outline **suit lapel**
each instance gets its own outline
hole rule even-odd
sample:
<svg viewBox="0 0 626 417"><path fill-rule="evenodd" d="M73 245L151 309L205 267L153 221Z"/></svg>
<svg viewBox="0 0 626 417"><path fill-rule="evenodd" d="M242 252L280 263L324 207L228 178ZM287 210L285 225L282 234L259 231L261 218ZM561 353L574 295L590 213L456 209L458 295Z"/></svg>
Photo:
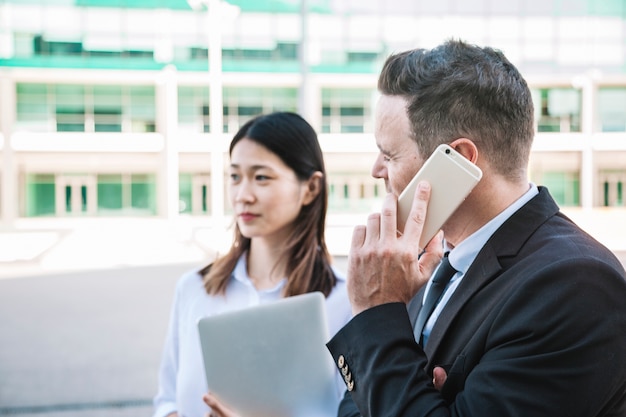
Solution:
<svg viewBox="0 0 626 417"><path fill-rule="evenodd" d="M411 300L407 305L407 309L410 321L412 328L414 328L417 317L421 309L425 291L426 286L425 284Z"/></svg>
<svg viewBox="0 0 626 417"><path fill-rule="evenodd" d="M427 357L431 358L437 350L446 332L449 325L469 299L476 293L502 269L499 262L493 247L489 245L483 248L463 279L439 316L430 334L425 350Z"/></svg>
<svg viewBox="0 0 626 417"><path fill-rule="evenodd" d="M440 315L431 332L425 351L428 357L432 358L437 351L450 324L455 318L463 307L480 289L498 276L504 268L500 260L505 257L515 257L523 245L539 226L559 211L558 207L545 188L539 186L539 194L516 212L494 233L479 253ZM416 313L410 317L413 323L422 304L420 302L417 307L413 307ZM410 307L418 302L415 298L410 303ZM418 294L423 294L423 288Z"/></svg>

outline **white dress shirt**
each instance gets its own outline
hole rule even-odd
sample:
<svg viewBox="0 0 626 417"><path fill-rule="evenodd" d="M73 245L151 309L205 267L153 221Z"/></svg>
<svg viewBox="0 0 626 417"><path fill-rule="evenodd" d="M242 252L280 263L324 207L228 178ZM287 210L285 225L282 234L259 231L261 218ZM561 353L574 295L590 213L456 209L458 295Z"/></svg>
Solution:
<svg viewBox="0 0 626 417"><path fill-rule="evenodd" d="M204 417L209 410L201 398L208 390L206 383L197 327L197 321L201 317L275 301L281 298L281 291L287 282L284 278L275 288L264 290L256 290L247 273L245 254L239 260L232 274L224 296L217 296L206 294L202 278L196 269L183 275L177 283L170 319L159 372L159 383L158 392L154 398L154 417L163 417L174 411L181 417ZM331 337L352 318L351 308L347 294L345 276L334 269L338 281L326 301L328 324ZM337 376L337 391L339 397L345 388L342 377ZM333 360L329 353L329 361Z"/></svg>

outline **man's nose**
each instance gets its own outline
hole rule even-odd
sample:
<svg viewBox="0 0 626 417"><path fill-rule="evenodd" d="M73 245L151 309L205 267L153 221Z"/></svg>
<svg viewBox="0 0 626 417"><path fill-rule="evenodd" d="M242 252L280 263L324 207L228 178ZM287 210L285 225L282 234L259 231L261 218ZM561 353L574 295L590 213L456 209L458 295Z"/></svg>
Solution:
<svg viewBox="0 0 626 417"><path fill-rule="evenodd" d="M372 177L377 178L386 178L387 172L386 173L386 168L382 161L383 157L379 154L376 159L373 166L372 165L371 173Z"/></svg>

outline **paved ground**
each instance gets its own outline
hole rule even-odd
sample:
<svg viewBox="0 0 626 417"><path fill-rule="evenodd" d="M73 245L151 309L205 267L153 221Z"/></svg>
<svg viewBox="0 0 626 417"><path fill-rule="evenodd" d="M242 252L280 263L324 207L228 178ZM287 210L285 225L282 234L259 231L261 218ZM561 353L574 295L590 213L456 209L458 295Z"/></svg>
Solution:
<svg viewBox="0 0 626 417"><path fill-rule="evenodd" d="M53 275L0 280L0 338L0 415L91 416L150 416L149 401L156 388L156 374L175 282L180 274L192 266L188 264L152 266L57 274Z"/></svg>
<svg viewBox="0 0 626 417"><path fill-rule="evenodd" d="M124 223L118 228L104 227L100 221L98 230L89 230L90 240L80 239L75 235L62 232L39 231L34 240L22 239L25 235L0 232L0 415L32 417L137 417L151 415L151 400L156 388L157 371L175 282L184 271L201 264L210 252L200 243L214 237L196 234L195 245L184 239L159 238L168 234L147 225L140 233L122 233L129 225ZM352 226L339 224L329 231L328 236L338 267L345 270L346 259L345 254ZM619 249L616 253L626 266L626 251ZM144 248L144 252L138 253L136 247Z"/></svg>
<svg viewBox="0 0 626 417"><path fill-rule="evenodd" d="M193 223L181 217L172 222L159 219L71 219L67 221L39 219L18 222L17 227L0 231L0 415L62 417L83 416L131 417L151 415L151 399L156 390L157 372L176 280L185 271L203 264L229 245L232 233L200 218ZM344 235L353 227L339 218L328 235L332 252L341 255L350 241Z"/></svg>

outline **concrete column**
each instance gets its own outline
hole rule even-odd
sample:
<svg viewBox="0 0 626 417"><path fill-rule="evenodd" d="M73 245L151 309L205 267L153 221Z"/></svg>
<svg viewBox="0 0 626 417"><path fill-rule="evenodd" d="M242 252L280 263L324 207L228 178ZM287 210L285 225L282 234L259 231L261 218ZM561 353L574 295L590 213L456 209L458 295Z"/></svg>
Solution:
<svg viewBox="0 0 626 417"><path fill-rule="evenodd" d="M224 223L224 168L223 145L224 140L223 129L223 93L222 70L222 38L221 31L223 14L221 0L207 0L207 10L209 34L209 55L210 103L210 132L212 144L211 151L211 213L215 226L221 229Z"/></svg>
<svg viewBox="0 0 626 417"><path fill-rule="evenodd" d="M581 157L580 180L581 206L585 209L592 209L594 204L594 184L597 183L595 171L593 149L593 136L596 124L596 118L594 113L597 96L597 87L594 78L591 74L584 77L582 84L582 107L581 111L582 117L582 130L584 141Z"/></svg>
<svg viewBox="0 0 626 417"><path fill-rule="evenodd" d="M174 219L178 217L179 207L179 166L177 141L178 119L178 108L177 73L174 66L167 66L163 70L156 87L157 122L158 130L164 137L164 145L161 155L162 162L157 173L157 214L168 219Z"/></svg>
<svg viewBox="0 0 626 417"><path fill-rule="evenodd" d="M9 73L0 70L0 131L2 134L3 140L0 175L1 175L0 192L0 226L5 229L11 229L15 227L15 222L18 216L18 203L19 199L17 183L18 179L17 167L15 161L15 154L11 145L11 138L16 117L16 88L15 83L11 78Z"/></svg>
<svg viewBox="0 0 626 417"><path fill-rule="evenodd" d="M308 0L300 0L300 17L301 33L299 51L300 85L298 93L298 112L304 117L308 119L311 112L309 107L310 101L309 72L308 55L309 55L308 44Z"/></svg>

